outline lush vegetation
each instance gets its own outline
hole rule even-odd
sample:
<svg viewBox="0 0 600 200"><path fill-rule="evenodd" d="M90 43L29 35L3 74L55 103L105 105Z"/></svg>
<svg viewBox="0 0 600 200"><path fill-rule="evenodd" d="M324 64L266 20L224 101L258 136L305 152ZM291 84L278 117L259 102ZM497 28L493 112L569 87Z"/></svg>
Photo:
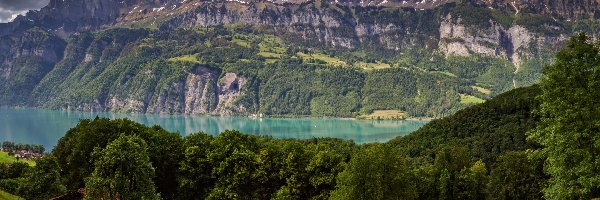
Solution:
<svg viewBox="0 0 600 200"><path fill-rule="evenodd" d="M68 131L51 153L39 161L35 167L17 163L2 166L0 177L0 189L30 199L45 199L63 194L68 190L86 189L85 198L178 199L548 199L599 198L598 173L595 164L597 133L593 90L598 78L595 74L600 50L583 35L571 40L570 44L557 55L557 63L547 68L542 84L510 91L483 103L464 109L449 117L433 121L418 131L383 144L357 145L350 141L323 138L306 140L278 139L243 134L236 131L226 131L215 137L202 133L192 134L182 138L179 134L166 131L159 126L149 127L125 119L113 120L99 118L81 121L77 126Z"/></svg>
<svg viewBox="0 0 600 200"><path fill-rule="evenodd" d="M3 151L7 152L20 151L25 151L35 153L44 153L45 151L45 147L44 149L43 145L35 144L26 144L16 143L8 141L4 141L1 145Z"/></svg>
<svg viewBox="0 0 600 200"><path fill-rule="evenodd" d="M160 109L170 113L181 113L185 98L183 85L190 74L201 75L207 79L204 90L207 98L218 96L217 84L224 73L235 73L249 80L241 88L243 94L233 103L244 108L238 114L259 113L275 116L319 116L352 117L370 114L375 110L398 110L414 117L440 117L449 115L471 103L478 103L513 87L512 82L514 68L510 62L484 57L463 58L459 57L445 58L441 55L428 55L424 52L408 50L400 55L395 54L373 57L377 54L360 51L300 47L277 36L260 32L252 27L240 26L168 30L124 29L111 29L93 33L84 33L70 37L66 50L67 58L58 63L40 82L31 93L30 103L55 108L88 109L100 109L108 102L114 103L115 99L141 102L117 111L156 112ZM202 104L210 111L216 109L216 102L208 100ZM476 97L466 101L461 101L461 94ZM481 94L474 86L490 92ZM176 106L167 107L171 103Z"/></svg>
<svg viewBox="0 0 600 200"><path fill-rule="evenodd" d="M544 189L545 197L552 199L590 199L600 197L600 166L598 165L600 148L600 110L597 106L600 102L598 89L600 82L600 48L585 35L580 35L572 38L567 47L558 53L556 63L545 70L545 78L540 83L543 93L539 98L543 104L537 110L542 119L535 131L531 132L530 139L541 144L543 148L535 152L546 157L545 171L551 176L548 187Z"/></svg>
<svg viewBox="0 0 600 200"><path fill-rule="evenodd" d="M525 140L525 133L534 128L539 119L530 112L540 104L534 99L540 92L539 88L533 87L509 92L487 102L461 111L452 117L434 121L417 132L384 144L357 145L352 142L335 139L313 139L309 140L277 139L247 135L234 131L226 131L215 137L200 132L182 138L176 133L170 133L157 126L149 127L127 120L94 119L82 121L65 135L47 158L55 160L55 169L48 172L46 181L34 184L50 184L56 187L43 195L31 196L26 192L35 187L27 185L28 170L41 171L36 168L27 168L20 174L5 177L2 181L11 185L0 185L3 190L32 199L49 195L61 195L64 189L75 190L86 187L86 198L93 199L102 196L109 198L124 197L155 199L159 196L164 199L342 199L387 199L391 198L410 199L438 199L442 198L467 199L495 198L497 193L502 193L504 199L524 198L539 199L547 177L542 170L543 162L525 150L539 147ZM524 165L513 165L516 161ZM57 183L55 177L61 177ZM524 182L530 186L523 187Z"/></svg>
<svg viewBox="0 0 600 200"><path fill-rule="evenodd" d="M0 199L9 200L22 200L23 198L18 197L8 193L1 190L0 191Z"/></svg>
<svg viewBox="0 0 600 200"><path fill-rule="evenodd" d="M48 107L57 109L104 110L127 112L172 113L184 113L186 79L191 75L204 75L204 88L198 88L207 100L201 102L207 113L218 114L219 79L226 73L235 73L250 80L242 88L242 96L227 108L234 114L246 115L260 113L273 116L318 116L353 117L370 114L375 110L398 110L414 117L445 117L472 104L481 102L511 89L533 85L540 80L543 67L553 61L554 49L542 43L532 42L522 49L512 49L503 35L498 42L482 42L484 46L498 50L498 56L471 55L467 57L444 55L439 52L440 25L448 16L471 32L480 29L490 30L499 25L506 30L517 24L539 37L567 35L580 31L597 33L598 21L593 19L581 19L566 21L524 10L515 14L509 5L493 9L465 2L448 4L432 9L418 10L406 8L350 7L339 5L322 5L321 0L275 11L267 8L260 14L261 18L268 21L303 12L313 12L358 23L341 23L331 26L298 23L290 24L284 27L252 26L240 23L206 27L184 27L176 25L180 19L174 16L119 25L111 28L73 34L64 39L55 36L52 32L37 28L25 29L22 47L39 48L56 53L56 59L33 54L7 60L9 75L0 77L0 105ZM519 53L518 67L500 54ZM369 25L387 27L382 31ZM457 38L444 38L448 40L462 40ZM289 103L272 103L281 100Z"/></svg>
<svg viewBox="0 0 600 200"><path fill-rule="evenodd" d="M128 97L131 101L146 102L130 111L148 111L148 105L161 101L182 102L183 97L176 93L189 74L209 73L205 90L213 97L218 94L215 86L222 74L232 72L247 78L242 96L234 102L251 112L271 115L356 116L378 114L385 110L417 117L448 117L433 121L418 131L382 144L357 145L351 141L323 138L306 140L280 139L247 135L231 130L214 136L198 132L184 137L156 126L149 127L124 119L113 120L103 119L83 120L64 135L51 153L36 161L36 166L10 161L0 163L0 195L14 194L29 199L46 199L85 187L85 199L411 199L588 199L600 197L600 173L598 153L600 149L598 96L600 48L583 35L573 38L565 49L558 54L555 64L547 66L541 84L501 93L514 87L513 80L519 80L523 87L532 84L540 77L542 58L524 59L521 71L515 73L511 62L482 56L460 57L424 53L423 49L402 49L402 53L378 49L379 41L367 41L364 47L380 51L368 52L329 48L317 45L309 48L253 28L236 26L169 30L153 29L111 29L70 36L66 49L67 57L52 68L34 59L17 62L17 81L1 82L10 89L3 90L2 103L31 98L32 103L57 108L82 105L92 108L115 97ZM367 22L380 20L413 30L431 33L439 14L433 11L419 12L402 9L380 11L375 8L357 8L356 12L339 8L339 15L356 15ZM486 9L470 9L466 7L452 11L472 18L464 19L485 27L491 17L506 26L513 23L532 27L541 22L540 31L550 22L533 14L507 17L501 12L485 13ZM23 66L49 71L44 77L29 73ZM50 39L43 30L30 30L37 38ZM34 148L7 143L8 148L29 150ZM204 106L214 108L216 102L206 101ZM350 28L341 26L336 34ZM25 91L15 95L5 91ZM172 112L182 112L174 106Z"/></svg>
<svg viewBox="0 0 600 200"><path fill-rule="evenodd" d="M0 150L0 164L12 163L19 162L23 162L28 164L29 165L33 166L35 165L35 161L31 160L25 160L23 159L19 160L12 155L11 155L7 152L1 152Z"/></svg>
<svg viewBox="0 0 600 200"><path fill-rule="evenodd" d="M8 79L0 78L0 105L17 105L38 106L58 109L105 110L114 105L113 111L184 113L185 85L189 74L202 75L206 82L200 90L206 93L202 106L210 113L217 109L218 83L225 73L235 73L249 80L242 88L242 96L231 105L234 114L260 113L273 116L318 116L351 117L370 114L375 110L398 110L414 117L438 117L448 116L472 103L479 103L515 87L528 86L538 82L544 64L550 62L544 56L553 52L530 52L532 56L524 56L520 69L516 73L514 64L502 58L477 55L467 57L447 56L433 50L439 42L431 38L438 38L440 18L449 13L462 17L469 26L487 25L491 19L508 25L528 22L532 15L514 16L510 13L469 6L445 6L435 10L416 11L411 9L351 8L334 6L329 8L334 16L360 19L361 23L389 24L418 36L406 35L396 39L395 32L384 33L384 40L402 40L401 46L391 50L387 43L377 37L364 38L360 45L353 48L338 48L275 29L240 25L182 28L114 28L71 35L65 41L55 42L52 34L36 28L29 30L39 43L57 43L56 49L64 49L64 58L54 65L39 57L23 58L13 63L15 74ZM357 27L341 23L331 34L345 37ZM293 28L300 30L319 28L296 23ZM310 3L298 9L313 9ZM416 42L426 44L425 47L410 45ZM265 17L275 17L268 13L264 13Z"/></svg>

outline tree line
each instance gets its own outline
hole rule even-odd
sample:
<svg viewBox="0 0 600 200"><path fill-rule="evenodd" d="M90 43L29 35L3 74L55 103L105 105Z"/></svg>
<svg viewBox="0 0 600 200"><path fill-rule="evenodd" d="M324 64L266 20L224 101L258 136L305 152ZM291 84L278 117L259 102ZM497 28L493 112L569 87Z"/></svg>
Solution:
<svg viewBox="0 0 600 200"><path fill-rule="evenodd" d="M11 153L11 152L18 151L25 151L35 153L44 154L45 150L44 146L39 144L28 144L16 143L9 141L4 141L1 146L3 151Z"/></svg>

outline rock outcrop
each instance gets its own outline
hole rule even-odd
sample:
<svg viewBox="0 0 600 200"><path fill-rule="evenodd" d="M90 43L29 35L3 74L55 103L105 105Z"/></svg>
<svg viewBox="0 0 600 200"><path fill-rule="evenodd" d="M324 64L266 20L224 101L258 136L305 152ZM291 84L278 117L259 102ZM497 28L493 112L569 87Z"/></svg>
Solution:
<svg viewBox="0 0 600 200"><path fill-rule="evenodd" d="M118 111L159 114L185 114L189 115L194 114L227 115L245 113L245 108L234 104L235 99L242 94L242 88L246 82L246 79L233 73L225 73L221 79L218 78L220 74L220 71L203 66L199 66L186 76L184 80L172 82L162 88L161 93L155 94L146 94L152 96L144 100L136 99L135 95L118 97L114 95L107 99L105 105L99 102L90 106L82 107L78 107L77 110L114 111Z"/></svg>
<svg viewBox="0 0 600 200"><path fill-rule="evenodd" d="M233 25L244 25L269 29L293 42L301 41L308 47L377 50L398 53L413 49L459 56L481 55L509 60L515 65L515 73L519 72L523 60L537 56L540 49L558 46L565 42L573 30L567 27L571 21L583 19L597 19L600 15L600 0L469 0L465 1L449 0L234 0L216 1L189 0L51 0L49 5L38 11L31 11L25 16L19 16L12 23L0 24L0 105L41 105L49 99L59 99L57 91L68 91L61 104L52 106L75 110L143 112L161 114L227 114L246 113L247 109L235 103L239 96L243 96L243 87L248 80L240 75L197 64L194 69L179 77L163 81L165 74L151 70L144 72L118 73L107 75L102 73L106 68L114 67L113 62L127 62L120 58L129 54L134 43L151 33L147 30L128 31L128 27L157 29L164 31L210 26ZM84 82L100 90L100 94L93 94L93 99L78 99L77 92L88 92L81 90L68 90L73 85L62 85L63 81L74 82ZM455 12L461 5L488 14L477 20L485 23L473 23ZM126 28L93 39L83 37L100 30L111 29L116 27ZM116 84L104 84L90 80L103 74ZM137 85L145 80L152 80L148 88ZM538 24L529 25L526 17L539 20ZM143 65L148 63L126 63L121 66ZM492 16L492 12L502 15L502 19ZM73 71L77 66L80 71Z"/></svg>
<svg viewBox="0 0 600 200"><path fill-rule="evenodd" d="M492 20L489 27L483 27L476 25L463 23L462 18L449 15L444 18L440 25L440 31L439 50L445 55L470 56L476 54L501 58L511 61L516 66L515 73L517 73L522 62L523 58L534 56L536 50L530 48L533 46L540 47L550 46L547 44L554 44L558 45L566 42L567 38L565 35L546 35L538 33L534 33L520 25L514 25L510 27L504 27Z"/></svg>

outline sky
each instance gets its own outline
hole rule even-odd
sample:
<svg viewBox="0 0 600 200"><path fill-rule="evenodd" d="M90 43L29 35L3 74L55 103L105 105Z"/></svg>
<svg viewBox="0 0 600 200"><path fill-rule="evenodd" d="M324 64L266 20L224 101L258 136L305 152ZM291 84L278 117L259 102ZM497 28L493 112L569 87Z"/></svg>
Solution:
<svg viewBox="0 0 600 200"><path fill-rule="evenodd" d="M0 23L3 23L11 21L20 14L24 15L27 11L32 10L38 10L48 4L50 0L0 0Z"/></svg>

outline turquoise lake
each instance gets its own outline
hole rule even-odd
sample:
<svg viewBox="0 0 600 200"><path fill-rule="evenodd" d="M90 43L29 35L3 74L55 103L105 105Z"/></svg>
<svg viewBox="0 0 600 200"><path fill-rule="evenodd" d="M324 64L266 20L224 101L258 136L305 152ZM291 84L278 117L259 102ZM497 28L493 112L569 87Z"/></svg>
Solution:
<svg viewBox="0 0 600 200"><path fill-rule="evenodd" d="M328 137L350 140L360 143L385 142L398 136L405 135L416 130L425 125L429 121L382 121L352 120L329 118L268 118L256 119L245 117L192 116L178 115L128 114L120 113L103 113L73 112L37 109L26 109L0 108L0 141L12 141L18 143L41 144L45 146L47 150L51 150L59 139L71 128L77 125L80 119L96 118L96 116L114 119L121 118L128 118L134 121L148 125L159 125L169 131L178 132L183 136L193 133L202 132L215 135L226 130L238 130L246 134L270 136L277 138L291 138L304 139Z"/></svg>

